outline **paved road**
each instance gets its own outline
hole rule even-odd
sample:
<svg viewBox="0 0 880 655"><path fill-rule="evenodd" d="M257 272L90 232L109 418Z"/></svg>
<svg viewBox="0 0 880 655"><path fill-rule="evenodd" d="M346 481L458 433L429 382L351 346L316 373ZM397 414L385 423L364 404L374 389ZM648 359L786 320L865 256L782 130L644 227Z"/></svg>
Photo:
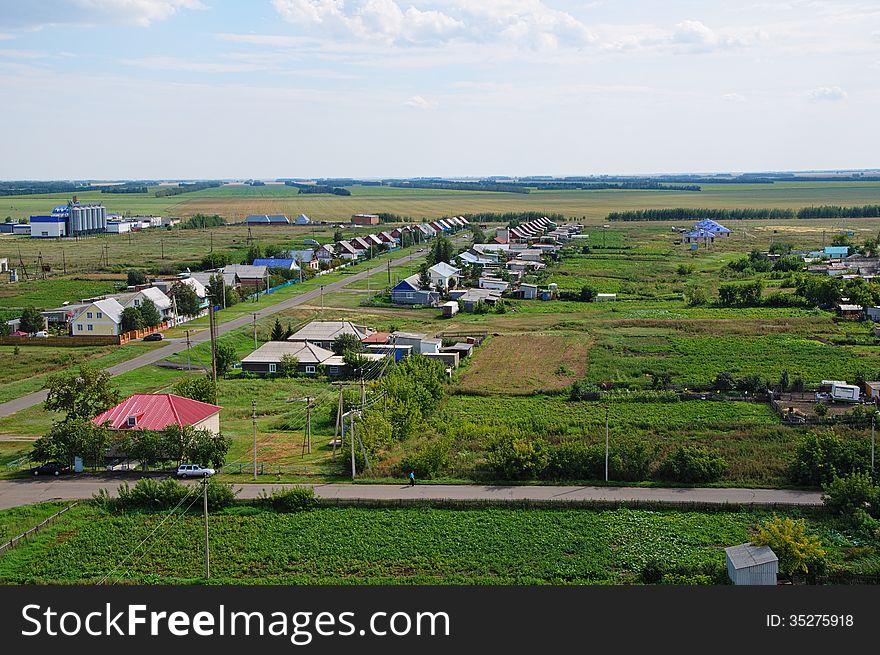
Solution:
<svg viewBox="0 0 880 655"><path fill-rule="evenodd" d="M114 376L145 366L153 364L186 349L186 339L173 340L166 345L132 359L110 367L106 369ZM0 418L40 404L46 399L47 391L41 390L0 404ZM318 287L312 290L258 310L260 316L271 315L304 304L321 296L321 289ZM349 284L386 270L387 264L384 260L380 266L357 273L335 282L324 285L324 292L329 293L340 290ZM250 324L252 320L252 314L244 314L236 318L218 325L217 332L221 335ZM391 261L391 267L404 266L414 260L423 259L426 253L414 252L407 256ZM191 344L195 346L210 340L210 332L206 329L191 337Z"/></svg>
<svg viewBox="0 0 880 655"><path fill-rule="evenodd" d="M615 501L644 501L674 504L693 503L779 505L821 505L821 494L817 492L763 489L594 487L558 486L417 485L411 489L408 485L377 485L326 484L313 486L317 495L322 498L385 500L475 500L496 501L529 500L561 502L600 500ZM103 488L113 495L120 482L131 477L113 479L29 479L0 481L0 509L50 500L87 499ZM260 492L293 485L246 484L236 485L241 499L255 499Z"/></svg>

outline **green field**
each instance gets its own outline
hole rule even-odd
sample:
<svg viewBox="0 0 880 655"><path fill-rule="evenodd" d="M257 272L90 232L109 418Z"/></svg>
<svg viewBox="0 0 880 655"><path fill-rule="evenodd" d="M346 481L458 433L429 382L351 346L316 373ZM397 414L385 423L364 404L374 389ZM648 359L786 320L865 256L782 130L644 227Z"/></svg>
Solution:
<svg viewBox="0 0 880 655"><path fill-rule="evenodd" d="M234 507L211 515L211 583L258 584L634 584L647 562L658 562L666 583L723 584L726 577L723 547L747 541L751 527L771 515L759 510L707 513L619 509L597 510L434 509L430 508L390 509L325 508L302 514L278 514L249 507ZM166 515L136 512L113 516L93 506L81 505L38 534L36 538L0 558L0 584L88 584L104 580L126 584L199 583L202 564L202 519L196 513L170 519L134 557L127 557ZM831 571L875 574L879 564L871 549L853 549L854 541L826 518L809 518L810 526L828 548ZM0 522L7 520L5 511L0 513Z"/></svg>

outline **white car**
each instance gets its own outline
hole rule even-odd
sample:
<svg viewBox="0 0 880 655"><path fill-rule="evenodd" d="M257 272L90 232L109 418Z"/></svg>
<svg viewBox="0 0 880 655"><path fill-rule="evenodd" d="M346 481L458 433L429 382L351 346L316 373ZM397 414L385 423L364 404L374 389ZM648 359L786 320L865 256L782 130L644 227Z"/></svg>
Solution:
<svg viewBox="0 0 880 655"><path fill-rule="evenodd" d="M184 479L191 477L207 477L215 474L215 470L212 468L207 468L193 464L181 464L177 470L177 476Z"/></svg>
<svg viewBox="0 0 880 655"><path fill-rule="evenodd" d="M46 331L39 331L33 334L33 336L39 338L48 338L50 334Z"/></svg>

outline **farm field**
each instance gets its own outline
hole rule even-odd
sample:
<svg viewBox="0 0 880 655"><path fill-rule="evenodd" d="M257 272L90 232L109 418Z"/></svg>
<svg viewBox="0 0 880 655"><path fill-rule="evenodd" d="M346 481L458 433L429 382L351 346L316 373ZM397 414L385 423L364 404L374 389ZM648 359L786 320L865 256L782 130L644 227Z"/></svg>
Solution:
<svg viewBox="0 0 880 655"><path fill-rule="evenodd" d="M544 391L559 391L586 374L588 358L589 340L581 335L558 336L542 335L501 335L490 339L480 348L471 362L466 362L466 368L460 376L459 388L465 393L528 394Z"/></svg>
<svg viewBox="0 0 880 655"><path fill-rule="evenodd" d="M211 514L211 583L258 584L636 584L647 563L658 561L667 583L724 584L724 546L746 541L752 527L772 514L757 510L704 513L682 511L543 509L405 509L323 508L300 514L278 514L241 505ZM90 584L103 579L124 584L196 583L201 566L201 517L195 513L176 518L145 546L143 556L119 563L164 518L164 513L111 514L85 503L0 560L0 584ZM852 553L853 541L829 519L810 516L807 521L828 550L832 571L869 572L877 567L876 558Z"/></svg>

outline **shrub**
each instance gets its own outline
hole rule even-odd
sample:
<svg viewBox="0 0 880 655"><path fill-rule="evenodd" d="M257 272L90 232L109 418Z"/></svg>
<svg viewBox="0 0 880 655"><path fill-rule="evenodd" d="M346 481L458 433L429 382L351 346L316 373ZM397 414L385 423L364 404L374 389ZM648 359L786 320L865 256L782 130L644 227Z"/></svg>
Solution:
<svg viewBox="0 0 880 655"><path fill-rule="evenodd" d="M631 442L625 441L621 443L612 444L609 465L611 479L619 481L642 481L648 479L654 456L653 449L644 441L637 441Z"/></svg>
<svg viewBox="0 0 880 655"><path fill-rule="evenodd" d="M789 466L788 477L792 483L805 486L818 486L822 484L832 482L835 477L870 468L866 445L859 441L844 441L831 430L810 432L801 438L796 447L794 457Z"/></svg>
<svg viewBox="0 0 880 655"><path fill-rule="evenodd" d="M450 448L452 443L445 439L438 439L423 445L417 449L406 454L401 461L399 469L402 473L407 474L411 471L418 477L424 479L432 479L438 477L449 470L451 466Z"/></svg>
<svg viewBox="0 0 880 655"><path fill-rule="evenodd" d="M257 505L274 511L287 513L304 511L308 511L314 508L316 504L314 489L310 487L297 486L292 488L279 490L272 489L271 493L261 492L256 501Z"/></svg>
<svg viewBox="0 0 880 655"><path fill-rule="evenodd" d="M499 478L509 480L535 478L540 476L547 466L549 457L548 444L542 439L529 439L522 437L507 437L494 441L489 447L487 455L487 462Z"/></svg>
<svg viewBox="0 0 880 655"><path fill-rule="evenodd" d="M674 449L661 464L656 473L656 477L661 480L689 483L715 481L722 477L727 468L727 463L720 455L710 453L706 448L694 446L682 445Z"/></svg>
<svg viewBox="0 0 880 655"><path fill-rule="evenodd" d="M570 398L573 400L597 400L600 396L600 388L596 385L585 380L578 380L573 383L570 390Z"/></svg>
<svg viewBox="0 0 880 655"><path fill-rule="evenodd" d="M820 573L824 565L825 553L818 538L807 533L804 519L796 520L774 516L772 519L758 525L756 533L751 540L753 544L760 546L769 546L779 559L779 571L784 575L790 577L797 573L810 574Z"/></svg>
<svg viewBox="0 0 880 655"><path fill-rule="evenodd" d="M135 270L128 270L126 276L127 274L127 286L133 286L144 285L147 281L145 273L143 271Z"/></svg>
<svg viewBox="0 0 880 655"><path fill-rule="evenodd" d="M856 472L840 477L835 476L831 482L823 485L823 504L834 513L852 518L862 511L867 512L872 518L880 518L880 489L875 485L869 474Z"/></svg>
<svg viewBox="0 0 880 655"><path fill-rule="evenodd" d="M218 510L230 506L235 500L237 493L233 488L231 484L226 484L210 479L207 484L207 500L209 510Z"/></svg>
<svg viewBox="0 0 880 655"><path fill-rule="evenodd" d="M571 441L562 443L550 450L544 477L549 479L568 480L583 480L604 478L604 447L596 445L589 446L581 442Z"/></svg>
<svg viewBox="0 0 880 655"><path fill-rule="evenodd" d="M115 502L111 501L111 507L115 509L169 509L178 505L188 495L192 493L192 489L170 478L160 481L150 478L139 479L132 488L126 482L118 487L118 493Z"/></svg>

